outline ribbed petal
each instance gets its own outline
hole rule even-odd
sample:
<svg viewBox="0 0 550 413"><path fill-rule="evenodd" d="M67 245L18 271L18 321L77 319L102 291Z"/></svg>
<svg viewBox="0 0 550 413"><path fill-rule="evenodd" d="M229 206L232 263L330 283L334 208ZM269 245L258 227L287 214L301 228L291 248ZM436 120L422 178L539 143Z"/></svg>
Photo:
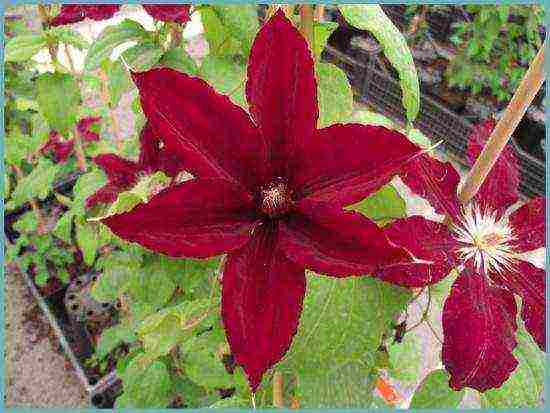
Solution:
<svg viewBox="0 0 550 413"><path fill-rule="evenodd" d="M173 177L185 169L185 164L174 152L165 147L159 135L153 129L150 122L147 122L140 134L140 151L138 163L145 172L152 173L160 170L169 176Z"/></svg>
<svg viewBox="0 0 550 413"><path fill-rule="evenodd" d="M86 17L97 21L111 18L119 9L121 5L62 5L60 13L49 22L51 26L65 25L75 23L84 20Z"/></svg>
<svg viewBox="0 0 550 413"><path fill-rule="evenodd" d="M476 201L481 205L488 207L502 214L506 209L516 202L519 198L518 190L519 186L519 169L517 160L512 146L508 145L503 151L497 160L491 171L475 196ZM469 143L467 152L468 160L472 165L478 157L486 143L496 124L493 119L489 119L484 122L476 126L472 134L469 138Z"/></svg>
<svg viewBox="0 0 550 413"><path fill-rule="evenodd" d="M249 59L246 88L246 94L251 113L266 140L270 145L270 158L273 176L288 177L292 167L288 164L300 144L311 140L316 127L318 116L317 89L314 73L314 63L306 41L280 9L259 31L253 43Z"/></svg>
<svg viewBox="0 0 550 413"><path fill-rule="evenodd" d="M97 123L101 121L101 117L87 117L80 120L77 125L77 129L80 136L85 142L99 141L100 138L98 133L91 131L90 128L92 125Z"/></svg>
<svg viewBox="0 0 550 413"><path fill-rule="evenodd" d="M186 182L166 189L155 196L147 203L139 205L129 212L107 218L102 221L118 236L128 241L135 242L151 250L173 257L186 257L205 258L228 252L238 248L248 241L253 223L257 220L253 202L249 195L230 182L219 179L206 179Z"/></svg>
<svg viewBox="0 0 550 413"><path fill-rule="evenodd" d="M412 158L420 152L420 148L408 140L404 135L383 127L357 124L336 124L317 131L315 136L297 157L290 185L297 191L296 197L329 202L336 206L348 206L363 199L389 181Z"/></svg>
<svg viewBox="0 0 550 413"><path fill-rule="evenodd" d="M258 131L247 113L241 108L232 103L228 97L217 93L214 89L201 79L191 77L171 69L163 68L141 73L134 73L133 77L140 92L142 107L153 128L161 135L167 149L179 156L193 175L203 178L222 178L242 183L248 188L254 188L265 179L266 158L265 145Z"/></svg>
<svg viewBox="0 0 550 413"><path fill-rule="evenodd" d="M374 273L383 266L400 262L411 262L411 257L404 249L396 247L389 243L382 230L372 221L359 213L336 208L329 204L321 202L303 200L296 207L295 211L280 223L281 239L281 248L288 258L308 269L331 276L342 277Z"/></svg>
<svg viewBox="0 0 550 413"><path fill-rule="evenodd" d="M150 15L155 19L160 20L166 22L176 22L182 24L187 23L190 19L190 5L152 5L142 4L143 7L147 12Z"/></svg>
<svg viewBox="0 0 550 413"><path fill-rule="evenodd" d="M509 220L514 232L515 239L514 246L517 251L524 252L540 248L545 246L545 226L546 222L545 215L545 197L538 197L530 200L516 211L510 215Z"/></svg>
<svg viewBox="0 0 550 413"><path fill-rule="evenodd" d="M451 218L455 219L459 216L460 206L457 194L457 190L460 180L460 176L450 162L442 162L426 154L423 154L406 165L404 171L399 175L403 181L414 193L427 200L437 213L450 216Z"/></svg>
<svg viewBox="0 0 550 413"><path fill-rule="evenodd" d="M281 253L277 243L277 228L269 224L257 228L251 240L242 248L228 255L223 273L222 286L222 315L229 345L237 363L243 367L253 392L257 389L265 372L282 358L288 349L297 330L305 291L306 282L303 267L290 261Z"/></svg>
<svg viewBox="0 0 550 413"><path fill-rule="evenodd" d="M443 310L443 326L444 340L442 352L443 363L451 375L450 386L456 390L467 387L483 391L501 386L508 378L517 366L518 362L512 353L517 344L515 337L516 329L516 306L513 294L502 288L490 286L484 277L467 268L456 280L446 301Z"/></svg>
<svg viewBox="0 0 550 413"><path fill-rule="evenodd" d="M417 288L436 283L448 275L458 262L456 254L457 244L446 225L428 220L420 216L413 216L408 218L396 220L384 229L385 234L393 244L404 248L420 262L390 265L385 267L374 275L385 281L402 286Z"/></svg>
<svg viewBox="0 0 550 413"><path fill-rule="evenodd" d="M492 277L495 281L509 289L522 298L522 308L521 315L527 330L541 349L545 351L546 346L545 319L545 270L536 267L528 262L520 260L515 264L514 268L499 276L495 274Z"/></svg>

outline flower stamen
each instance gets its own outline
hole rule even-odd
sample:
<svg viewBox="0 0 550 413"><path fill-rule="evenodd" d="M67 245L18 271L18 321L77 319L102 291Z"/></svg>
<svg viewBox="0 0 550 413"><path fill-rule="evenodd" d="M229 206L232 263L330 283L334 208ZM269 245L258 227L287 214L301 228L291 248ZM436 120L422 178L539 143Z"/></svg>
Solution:
<svg viewBox="0 0 550 413"><path fill-rule="evenodd" d="M483 210L478 206L473 206L469 205L463 210L462 219L457 223L453 225L453 231L456 239L461 246L458 250L460 259L464 262L473 259L477 270L501 273L506 269L510 271L516 259L516 255L512 248L511 243L514 239L513 231L504 219L497 219L496 213L487 209Z"/></svg>

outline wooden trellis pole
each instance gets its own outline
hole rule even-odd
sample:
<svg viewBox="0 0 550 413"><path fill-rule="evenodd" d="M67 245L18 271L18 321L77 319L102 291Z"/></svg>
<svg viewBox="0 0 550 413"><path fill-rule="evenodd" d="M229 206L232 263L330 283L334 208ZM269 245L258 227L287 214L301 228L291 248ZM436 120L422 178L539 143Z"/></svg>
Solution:
<svg viewBox="0 0 550 413"><path fill-rule="evenodd" d="M483 150L470 171L459 192L459 198L463 204L469 202L475 195L488 175L516 128L534 98L538 92L544 80L544 51L546 44L545 42L534 59L507 107L503 115L496 125Z"/></svg>

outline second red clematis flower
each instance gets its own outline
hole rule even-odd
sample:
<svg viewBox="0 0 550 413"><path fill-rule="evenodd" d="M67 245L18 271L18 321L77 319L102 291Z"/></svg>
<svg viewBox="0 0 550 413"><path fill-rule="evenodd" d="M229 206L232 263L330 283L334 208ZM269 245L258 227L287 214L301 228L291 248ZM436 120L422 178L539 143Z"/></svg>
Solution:
<svg viewBox="0 0 550 413"><path fill-rule="evenodd" d="M125 159L115 154L104 154L96 156L93 160L95 164L102 168L105 172L109 181L95 193L86 200L86 206L90 208L100 204L106 204L115 202L119 194L124 191L130 189L137 184L141 177L160 171L171 177L176 177L178 173L182 171L180 161L162 147L161 149L161 141L148 122L140 133L140 152L138 162Z"/></svg>
<svg viewBox="0 0 550 413"><path fill-rule="evenodd" d="M420 149L401 134L384 128L353 124L337 124L317 130L318 113L317 90L312 56L304 38L280 10L260 30L253 44L249 60L246 93L250 114L216 91L204 81L170 69L157 69L134 75L145 115L162 137L167 149L177 155L196 179L170 187L129 212L104 219L104 223L118 236L169 256L203 258L227 254L222 279L222 317L231 351L246 373L252 390L256 390L265 371L281 359L288 349L297 329L306 287L305 268L336 277L367 274L389 264L410 261L410 256L405 250L390 244L379 227L363 215L342 209L365 198L390 180L403 164L418 154Z"/></svg>
<svg viewBox="0 0 550 413"><path fill-rule="evenodd" d="M50 21L50 26L56 26L76 23L88 18L96 21L110 19L120 9L120 5L115 4L93 5L80 4L76 5L62 5L60 13ZM190 20L190 5L180 4L182 5L150 5L142 4L143 8L155 19L167 22L174 22L184 24Z"/></svg>
<svg viewBox="0 0 550 413"><path fill-rule="evenodd" d="M545 203L542 197L532 199L510 214L505 213L518 199L518 165L512 150L509 146L501 155L471 204L464 208L460 207L457 192L459 176L450 163L443 163L425 155L412 162L401 178L415 192L429 201L436 211L452 219L452 223L447 225L415 216L395 221L384 230L387 236L396 244L408 249L418 259L415 263L389 266L376 274L382 279L402 286L421 287L438 282L456 267L460 272L444 305L442 318L444 339L442 356L443 362L451 377L450 384L454 389L469 387L482 391L500 387L519 364L512 352L517 344L515 337L517 309L514 294L522 298L521 315L527 330L541 349L545 351L545 270L530 264L522 254L545 246ZM469 142L468 155L472 164L479 155L495 124L492 119L475 128Z"/></svg>

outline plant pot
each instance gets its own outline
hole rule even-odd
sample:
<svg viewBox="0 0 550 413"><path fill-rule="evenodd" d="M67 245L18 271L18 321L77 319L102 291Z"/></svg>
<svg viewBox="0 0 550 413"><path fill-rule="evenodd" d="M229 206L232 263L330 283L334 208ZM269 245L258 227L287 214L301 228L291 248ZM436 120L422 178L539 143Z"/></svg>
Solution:
<svg viewBox="0 0 550 413"><path fill-rule="evenodd" d="M120 391L120 381L117 377L114 368L106 374L100 374L97 370L86 365L86 360L94 354L93 338L86 323L76 319L66 306L67 294L73 284L66 286L45 297L36 286L30 273L24 272L24 278L29 288L59 341L60 345L71 364L78 378L90 396L91 403L97 408L111 408L117 395ZM92 277L94 274L86 274L82 277Z"/></svg>

